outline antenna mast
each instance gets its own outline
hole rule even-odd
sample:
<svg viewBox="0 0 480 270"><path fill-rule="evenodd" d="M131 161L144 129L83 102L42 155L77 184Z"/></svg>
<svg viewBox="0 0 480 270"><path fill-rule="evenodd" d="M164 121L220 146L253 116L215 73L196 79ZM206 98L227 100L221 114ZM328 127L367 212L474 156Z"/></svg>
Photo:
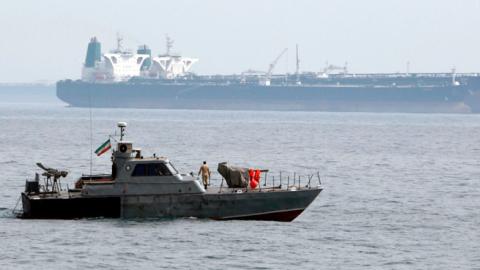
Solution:
<svg viewBox="0 0 480 270"><path fill-rule="evenodd" d="M90 179L91 181L93 166L93 124L92 115L91 96L91 91L89 88L89 107L90 133Z"/></svg>

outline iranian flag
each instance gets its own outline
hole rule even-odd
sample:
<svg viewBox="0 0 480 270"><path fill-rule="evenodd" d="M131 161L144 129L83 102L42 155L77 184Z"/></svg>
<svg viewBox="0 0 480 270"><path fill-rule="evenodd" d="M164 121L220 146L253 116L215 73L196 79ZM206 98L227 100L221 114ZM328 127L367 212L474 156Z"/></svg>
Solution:
<svg viewBox="0 0 480 270"><path fill-rule="evenodd" d="M99 156L106 152L111 148L110 139L109 139L106 141L100 146L95 150L95 154L96 152L97 156Z"/></svg>

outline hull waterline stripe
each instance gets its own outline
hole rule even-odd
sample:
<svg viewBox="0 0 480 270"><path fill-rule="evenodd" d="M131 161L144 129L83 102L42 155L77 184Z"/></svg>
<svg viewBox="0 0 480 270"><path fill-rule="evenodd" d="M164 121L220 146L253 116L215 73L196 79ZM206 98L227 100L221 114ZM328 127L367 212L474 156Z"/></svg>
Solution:
<svg viewBox="0 0 480 270"><path fill-rule="evenodd" d="M306 209L304 208L296 208L292 209L284 210L273 211L263 212L259 213L242 215L228 216L227 216L216 218L220 220L225 219L236 219L252 217L265 215L276 214L286 213L290 212L299 211L303 211Z"/></svg>

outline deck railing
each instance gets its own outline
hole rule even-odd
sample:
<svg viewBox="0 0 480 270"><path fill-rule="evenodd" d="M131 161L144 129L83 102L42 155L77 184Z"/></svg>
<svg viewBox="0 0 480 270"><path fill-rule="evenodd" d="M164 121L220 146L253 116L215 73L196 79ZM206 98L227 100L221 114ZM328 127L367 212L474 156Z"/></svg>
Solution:
<svg viewBox="0 0 480 270"><path fill-rule="evenodd" d="M311 189L317 181L319 187L322 185L322 178L319 171L312 173L300 174L296 172L291 172L279 171L278 173L274 174L270 172L265 172L263 175L256 188L250 188L250 181L247 179L246 187L230 188L226 187L226 180L219 174L215 172L210 180L210 184L214 181L217 185L220 181L219 193L226 192L241 192L258 191L260 192L265 191L288 190Z"/></svg>

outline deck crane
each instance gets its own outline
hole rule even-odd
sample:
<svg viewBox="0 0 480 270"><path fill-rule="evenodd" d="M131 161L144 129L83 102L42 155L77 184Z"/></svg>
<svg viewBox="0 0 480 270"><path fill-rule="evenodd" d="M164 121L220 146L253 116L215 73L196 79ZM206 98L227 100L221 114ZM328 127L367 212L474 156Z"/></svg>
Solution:
<svg viewBox="0 0 480 270"><path fill-rule="evenodd" d="M275 59L275 60L270 63L269 68L265 75L265 79L264 77L260 82L261 85L269 86L272 73L276 65L279 60L288 50L288 48L285 48Z"/></svg>

